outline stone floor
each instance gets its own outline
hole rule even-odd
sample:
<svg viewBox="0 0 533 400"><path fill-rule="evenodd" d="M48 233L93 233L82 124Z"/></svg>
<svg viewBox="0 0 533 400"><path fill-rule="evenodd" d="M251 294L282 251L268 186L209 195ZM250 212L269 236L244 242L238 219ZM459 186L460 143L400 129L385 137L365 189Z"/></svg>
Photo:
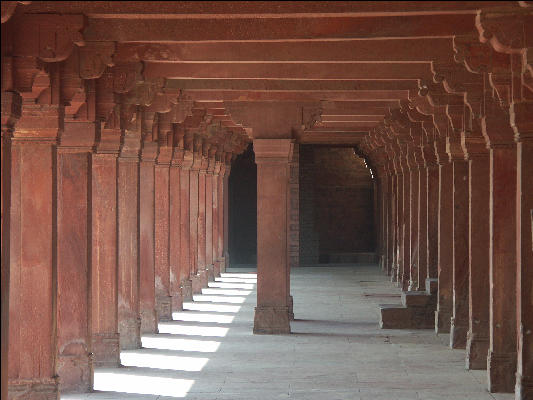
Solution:
<svg viewBox="0 0 533 400"><path fill-rule="evenodd" d="M175 321L160 324L160 334L142 337L144 349L122 353L123 368L99 370L94 374L97 392L79 395L61 395L62 400L99 399L162 399L175 397L201 400L278 399L327 400L347 399L390 400L433 399L464 400L515 399L513 394L493 395L486 391L485 371L465 371L464 366L464 351L448 349L446 337L437 337L433 331L379 330L378 325L378 303L400 303L399 291L374 266L315 267L292 269L292 290L296 320L292 324L293 335L261 336L252 334L253 310L255 303L255 274L250 269L231 269L215 282L191 303L186 305L186 311L174 314Z"/></svg>

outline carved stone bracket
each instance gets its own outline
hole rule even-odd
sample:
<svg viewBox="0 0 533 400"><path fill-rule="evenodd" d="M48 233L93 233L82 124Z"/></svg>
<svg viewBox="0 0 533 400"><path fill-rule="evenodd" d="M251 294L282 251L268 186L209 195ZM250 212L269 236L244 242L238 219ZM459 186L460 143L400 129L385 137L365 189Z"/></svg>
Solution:
<svg viewBox="0 0 533 400"><path fill-rule="evenodd" d="M58 62L67 59L71 54L75 45L84 47L85 43L80 32L84 24L84 17L80 15L35 14L26 14L15 18L17 19L14 25L13 40L13 56L27 56L36 57L45 62Z"/></svg>

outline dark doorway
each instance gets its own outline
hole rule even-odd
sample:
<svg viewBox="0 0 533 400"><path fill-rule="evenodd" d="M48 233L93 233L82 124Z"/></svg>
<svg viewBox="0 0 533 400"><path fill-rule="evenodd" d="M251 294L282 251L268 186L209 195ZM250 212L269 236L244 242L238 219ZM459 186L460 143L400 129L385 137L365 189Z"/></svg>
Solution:
<svg viewBox="0 0 533 400"><path fill-rule="evenodd" d="M257 261L257 169L251 143L246 151L240 155L234 160L229 178L229 248L230 262L231 266L248 265L255 265Z"/></svg>
<svg viewBox="0 0 533 400"><path fill-rule="evenodd" d="M376 242L375 231L374 196L375 184L373 175L364 158L356 154L353 148L305 145L300 145L300 261L302 265L324 263L375 262L375 252Z"/></svg>

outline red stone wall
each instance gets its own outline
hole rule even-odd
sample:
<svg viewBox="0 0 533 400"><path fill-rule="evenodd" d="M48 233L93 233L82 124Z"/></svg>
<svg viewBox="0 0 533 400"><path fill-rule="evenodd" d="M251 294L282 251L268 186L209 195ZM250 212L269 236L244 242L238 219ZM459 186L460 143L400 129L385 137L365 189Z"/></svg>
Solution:
<svg viewBox="0 0 533 400"><path fill-rule="evenodd" d="M300 255L302 264L340 260L338 255L344 253L360 253L373 252L375 248L373 197L373 180L363 158L355 155L352 148L316 147L300 145Z"/></svg>

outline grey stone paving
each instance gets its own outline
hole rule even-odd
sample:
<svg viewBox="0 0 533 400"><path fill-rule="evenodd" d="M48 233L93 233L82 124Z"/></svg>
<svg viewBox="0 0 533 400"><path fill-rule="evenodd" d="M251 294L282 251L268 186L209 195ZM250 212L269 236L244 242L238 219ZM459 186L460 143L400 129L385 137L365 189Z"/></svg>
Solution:
<svg viewBox="0 0 533 400"><path fill-rule="evenodd" d="M513 394L495 395L487 393L485 371L465 371L463 350L450 350L446 345L448 337L437 337L433 331L383 330L378 329L378 303L400 303L399 292L375 266L360 266L312 267L293 269L291 282L296 320L291 324L293 334L276 336L252 335L253 309L255 305L255 279L251 269L232 269L186 307L186 311L175 314L176 321L160 324L160 334L142 337L144 349L122 353L123 362L127 367L98 370L95 375L95 388L102 390L89 394L61 395L62 400L101 399L164 399L179 398L203 400L295 399L310 400L452 400L514 400Z"/></svg>

